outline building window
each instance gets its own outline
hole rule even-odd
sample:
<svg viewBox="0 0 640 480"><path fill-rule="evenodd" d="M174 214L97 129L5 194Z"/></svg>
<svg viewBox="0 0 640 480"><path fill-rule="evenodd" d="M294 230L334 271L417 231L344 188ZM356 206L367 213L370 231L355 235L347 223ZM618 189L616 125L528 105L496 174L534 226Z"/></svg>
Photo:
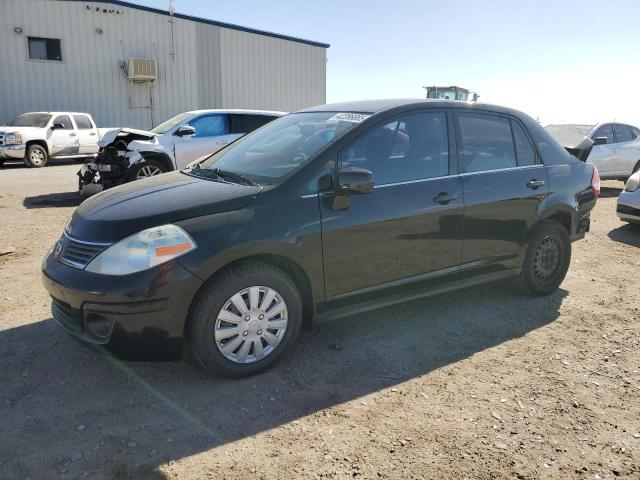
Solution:
<svg viewBox="0 0 640 480"><path fill-rule="evenodd" d="M61 43L60 39L54 39L34 37L28 37L28 42L29 58L35 60L39 60L62 61L61 47Z"/></svg>

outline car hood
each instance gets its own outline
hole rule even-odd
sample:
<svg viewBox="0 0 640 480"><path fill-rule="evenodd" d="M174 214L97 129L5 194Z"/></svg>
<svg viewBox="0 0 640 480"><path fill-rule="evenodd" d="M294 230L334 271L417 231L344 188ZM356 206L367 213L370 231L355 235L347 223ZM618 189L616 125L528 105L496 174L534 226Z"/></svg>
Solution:
<svg viewBox="0 0 640 480"><path fill-rule="evenodd" d="M16 132L24 134L30 134L41 133L45 128L34 127L14 126L0 126L0 131L8 133L11 132Z"/></svg>
<svg viewBox="0 0 640 480"><path fill-rule="evenodd" d="M149 131L127 128L119 128L117 129L111 130L104 134L98 145L103 148L113 143L116 139L123 140L127 143L133 140L151 140L155 138L156 134Z"/></svg>
<svg viewBox="0 0 640 480"><path fill-rule="evenodd" d="M186 219L242 208L254 199L263 187L239 185L197 178L178 172L173 172L125 184L103 192L88 199L77 208L66 228L68 235L79 240L99 242L114 242L141 230Z"/></svg>
<svg viewBox="0 0 640 480"><path fill-rule="evenodd" d="M569 128L572 126L556 125L550 125L544 128L565 150L576 157L583 162L586 161L594 145L594 141L579 128Z"/></svg>

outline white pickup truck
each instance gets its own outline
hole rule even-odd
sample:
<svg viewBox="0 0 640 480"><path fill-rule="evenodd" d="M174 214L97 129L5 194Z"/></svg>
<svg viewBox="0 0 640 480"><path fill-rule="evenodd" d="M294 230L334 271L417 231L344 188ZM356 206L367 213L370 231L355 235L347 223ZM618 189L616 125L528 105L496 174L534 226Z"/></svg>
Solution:
<svg viewBox="0 0 640 480"><path fill-rule="evenodd" d="M7 160L22 160L28 167L43 167L49 159L60 158L72 158L95 157L98 152L98 142L103 135L113 129L98 129L91 115L85 113L71 112L33 112L20 115L7 126L0 126L0 166Z"/></svg>

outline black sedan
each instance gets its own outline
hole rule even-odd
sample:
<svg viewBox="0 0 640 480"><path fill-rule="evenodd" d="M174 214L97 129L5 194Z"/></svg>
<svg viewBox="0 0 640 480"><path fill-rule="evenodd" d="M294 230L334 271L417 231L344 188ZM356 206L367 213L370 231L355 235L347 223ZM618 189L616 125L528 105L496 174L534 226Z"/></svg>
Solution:
<svg viewBox="0 0 640 480"><path fill-rule="evenodd" d="M269 368L292 346L302 326L322 318L339 317L461 287L512 277L526 290L540 296L556 291L570 266L571 242L584 237L600 186L596 169L571 156L529 116L507 108L458 102L414 100L378 100L320 106L281 117L232 144L196 166L113 188L82 203L73 215L62 236L43 263L43 283L51 295L53 318L71 334L126 358L177 357L186 349L206 367L227 376L246 376Z"/></svg>

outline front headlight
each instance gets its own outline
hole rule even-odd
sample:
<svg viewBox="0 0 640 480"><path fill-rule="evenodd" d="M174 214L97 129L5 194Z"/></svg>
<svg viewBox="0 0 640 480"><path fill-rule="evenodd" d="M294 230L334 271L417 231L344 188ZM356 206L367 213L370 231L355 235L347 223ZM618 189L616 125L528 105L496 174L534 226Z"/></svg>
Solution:
<svg viewBox="0 0 640 480"><path fill-rule="evenodd" d="M625 191L632 192L636 191L640 185L640 171L637 171L629 177L625 185Z"/></svg>
<svg viewBox="0 0 640 480"><path fill-rule="evenodd" d="M169 224L148 229L127 237L111 246L92 260L86 268L89 272L111 275L124 275L142 271L176 258L193 250L197 247L195 243L185 231L176 225Z"/></svg>
<svg viewBox="0 0 640 480"><path fill-rule="evenodd" d="M5 144L8 145L17 145L22 144L22 138L20 134L16 132L10 132L12 133L7 133L5 136Z"/></svg>

